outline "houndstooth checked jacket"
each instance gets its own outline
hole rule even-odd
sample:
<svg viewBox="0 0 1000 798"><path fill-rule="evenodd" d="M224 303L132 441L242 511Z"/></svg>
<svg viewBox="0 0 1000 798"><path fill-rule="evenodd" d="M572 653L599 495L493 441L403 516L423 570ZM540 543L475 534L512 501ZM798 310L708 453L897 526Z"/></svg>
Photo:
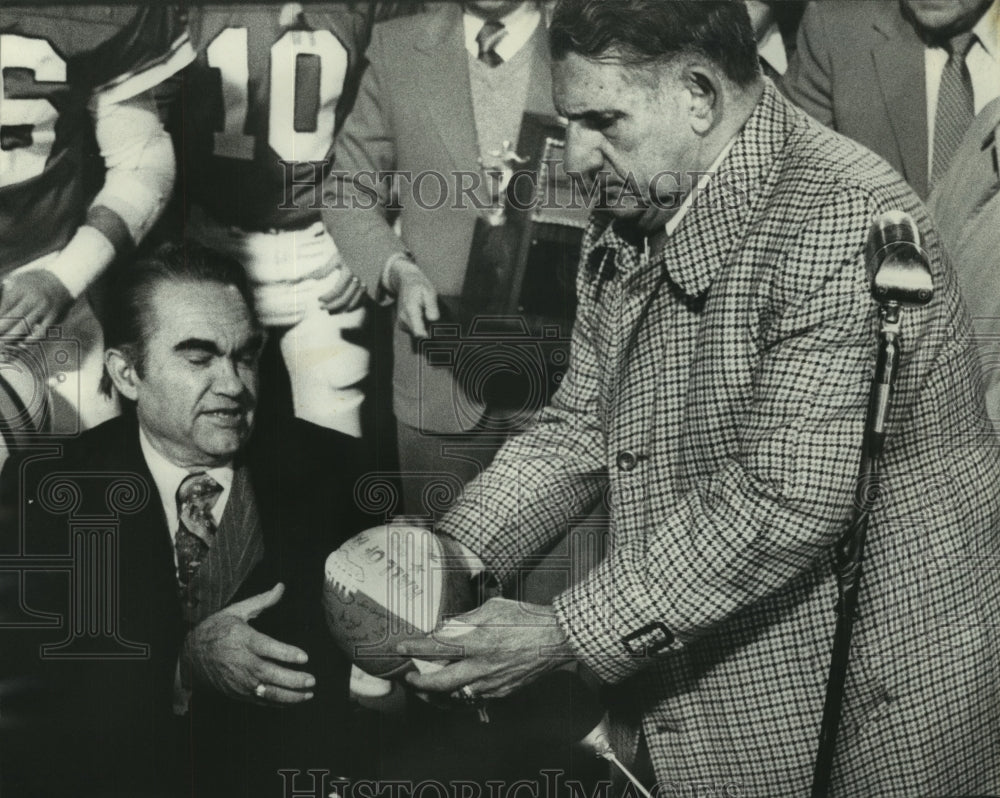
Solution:
<svg viewBox="0 0 1000 798"><path fill-rule="evenodd" d="M663 794L688 794L697 784L722 796L804 796L809 792L833 635L836 591L830 548L849 520L875 349L877 317L863 262L870 222L887 209L903 209L915 217L931 257L936 296L927 308L904 312L902 368L896 386L879 502L872 519L832 795L846 797L998 794L1000 779L1000 459L983 403L983 386L957 285L923 206L884 161L795 111L770 85L709 186L660 252L647 259L609 224L595 219L587 233L578 284L580 304L566 380L535 427L510 442L439 527L472 548L501 580L511 581L527 555L546 549L603 494L610 506L610 547L600 564L555 600L556 614L580 659L606 683L619 754L628 757L641 724Z"/></svg>

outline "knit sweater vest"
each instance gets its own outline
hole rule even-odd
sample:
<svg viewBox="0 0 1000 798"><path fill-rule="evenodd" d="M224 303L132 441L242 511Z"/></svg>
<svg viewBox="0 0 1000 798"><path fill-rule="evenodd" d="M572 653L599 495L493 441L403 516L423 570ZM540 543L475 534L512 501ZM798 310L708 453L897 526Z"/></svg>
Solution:
<svg viewBox="0 0 1000 798"><path fill-rule="evenodd" d="M488 173L501 168L503 160L494 153L502 151L503 141L509 141L512 148L516 148L530 80L537 70L548 68L544 55L546 29L544 24L539 23L529 40L508 60L492 68L469 53L469 70L473 108L480 154L484 171ZM491 180L486 183L492 190L494 202L498 199L496 195L497 181Z"/></svg>

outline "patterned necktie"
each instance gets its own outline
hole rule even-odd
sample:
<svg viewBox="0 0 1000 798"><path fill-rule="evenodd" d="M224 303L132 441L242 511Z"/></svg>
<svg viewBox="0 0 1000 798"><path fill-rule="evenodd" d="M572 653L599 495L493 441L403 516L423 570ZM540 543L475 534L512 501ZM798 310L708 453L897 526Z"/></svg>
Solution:
<svg viewBox="0 0 1000 798"><path fill-rule="evenodd" d="M974 100L971 78L965 59L975 40L975 33L967 32L954 37L948 42L949 58L942 74L935 116L935 126L931 183L936 184L944 174L974 117Z"/></svg>
<svg viewBox="0 0 1000 798"><path fill-rule="evenodd" d="M495 67L503 63L503 58L495 52L496 45L508 34L502 23L494 20L487 20L475 38L479 48L478 60L491 67Z"/></svg>
<svg viewBox="0 0 1000 798"><path fill-rule="evenodd" d="M193 609L197 602L190 589L191 583L209 550L217 530L211 512L224 488L210 476L203 472L189 475L181 483L176 494L179 524L174 543L177 556L179 592L182 601L188 609Z"/></svg>

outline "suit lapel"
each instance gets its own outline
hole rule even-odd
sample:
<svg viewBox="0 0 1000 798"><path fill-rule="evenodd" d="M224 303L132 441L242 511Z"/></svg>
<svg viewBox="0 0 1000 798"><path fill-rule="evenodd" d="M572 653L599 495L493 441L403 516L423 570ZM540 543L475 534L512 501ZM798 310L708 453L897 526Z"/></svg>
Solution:
<svg viewBox="0 0 1000 798"><path fill-rule="evenodd" d="M440 138L453 161L453 167L462 170L479 170L479 154L467 61L468 57L464 42L462 10L459 4L441 4L437 12L414 18L425 23L423 30L416 32L414 46L426 66L414 79L417 91L424 95L425 117L430 121L434 131ZM432 81L425 78L431 75L435 76Z"/></svg>
<svg viewBox="0 0 1000 798"><path fill-rule="evenodd" d="M924 45L893 4L873 23L881 35L881 39L871 51L884 105L903 166L904 176L922 198L928 194L928 149L927 106L924 59Z"/></svg>
<svg viewBox="0 0 1000 798"><path fill-rule="evenodd" d="M133 517L122 519L121 525L122 533L120 537L121 563L140 562L148 560L156 564L157 576L155 580L159 584L168 581L163 575L168 574L171 591L176 596L177 588L172 541L172 531L168 529L157 488L141 450L137 422L131 417L122 418L119 428L121 432L119 446L112 444L107 447L108 458L117 458L121 453L122 461L115 459L114 466L124 472L130 472L138 477L148 488L148 498L142 510ZM140 578L147 579L149 574L142 574Z"/></svg>
<svg viewBox="0 0 1000 798"><path fill-rule="evenodd" d="M533 64L537 66L532 72L525 104L525 110L552 115L556 114L552 96L552 80L551 76L549 47L546 23L546 11L542 8L542 18L530 41L535 51L532 55Z"/></svg>
<svg viewBox="0 0 1000 798"><path fill-rule="evenodd" d="M241 467L235 471L233 483L215 540L196 578L199 601L197 612L200 620L228 605L239 588L264 556L264 545L258 511L247 468Z"/></svg>
<svg viewBox="0 0 1000 798"><path fill-rule="evenodd" d="M97 474L123 473L137 477L148 491L144 505L135 513L119 514L118 556L119 602L123 637L131 642L148 643L160 636L151 632L150 622L180 634L182 626L171 533L168 529L157 488L141 451L137 422L130 414L115 420L109 428L109 437L104 440L88 466ZM163 655L161 651L152 651L153 658Z"/></svg>

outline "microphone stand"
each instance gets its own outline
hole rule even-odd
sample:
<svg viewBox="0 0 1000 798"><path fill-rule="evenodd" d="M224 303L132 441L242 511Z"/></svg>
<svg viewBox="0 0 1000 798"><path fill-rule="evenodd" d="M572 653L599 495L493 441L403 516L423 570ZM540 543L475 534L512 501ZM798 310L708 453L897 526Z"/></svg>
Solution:
<svg viewBox="0 0 1000 798"><path fill-rule="evenodd" d="M905 305L918 306L927 304L933 296L933 285L925 254L913 240L885 241L886 230L877 222L872 232L871 241L877 251L868 260L873 296L879 304L879 334L875 372L870 391L857 480L854 493L854 513L850 524L834 548L834 566L837 577L839 596L836 608L837 620L811 794L811 798L825 798L829 787L843 702L853 628L856 619L864 553L870 516L879 496L879 468L884 445L894 383L899 366L901 353L900 338L902 312Z"/></svg>

